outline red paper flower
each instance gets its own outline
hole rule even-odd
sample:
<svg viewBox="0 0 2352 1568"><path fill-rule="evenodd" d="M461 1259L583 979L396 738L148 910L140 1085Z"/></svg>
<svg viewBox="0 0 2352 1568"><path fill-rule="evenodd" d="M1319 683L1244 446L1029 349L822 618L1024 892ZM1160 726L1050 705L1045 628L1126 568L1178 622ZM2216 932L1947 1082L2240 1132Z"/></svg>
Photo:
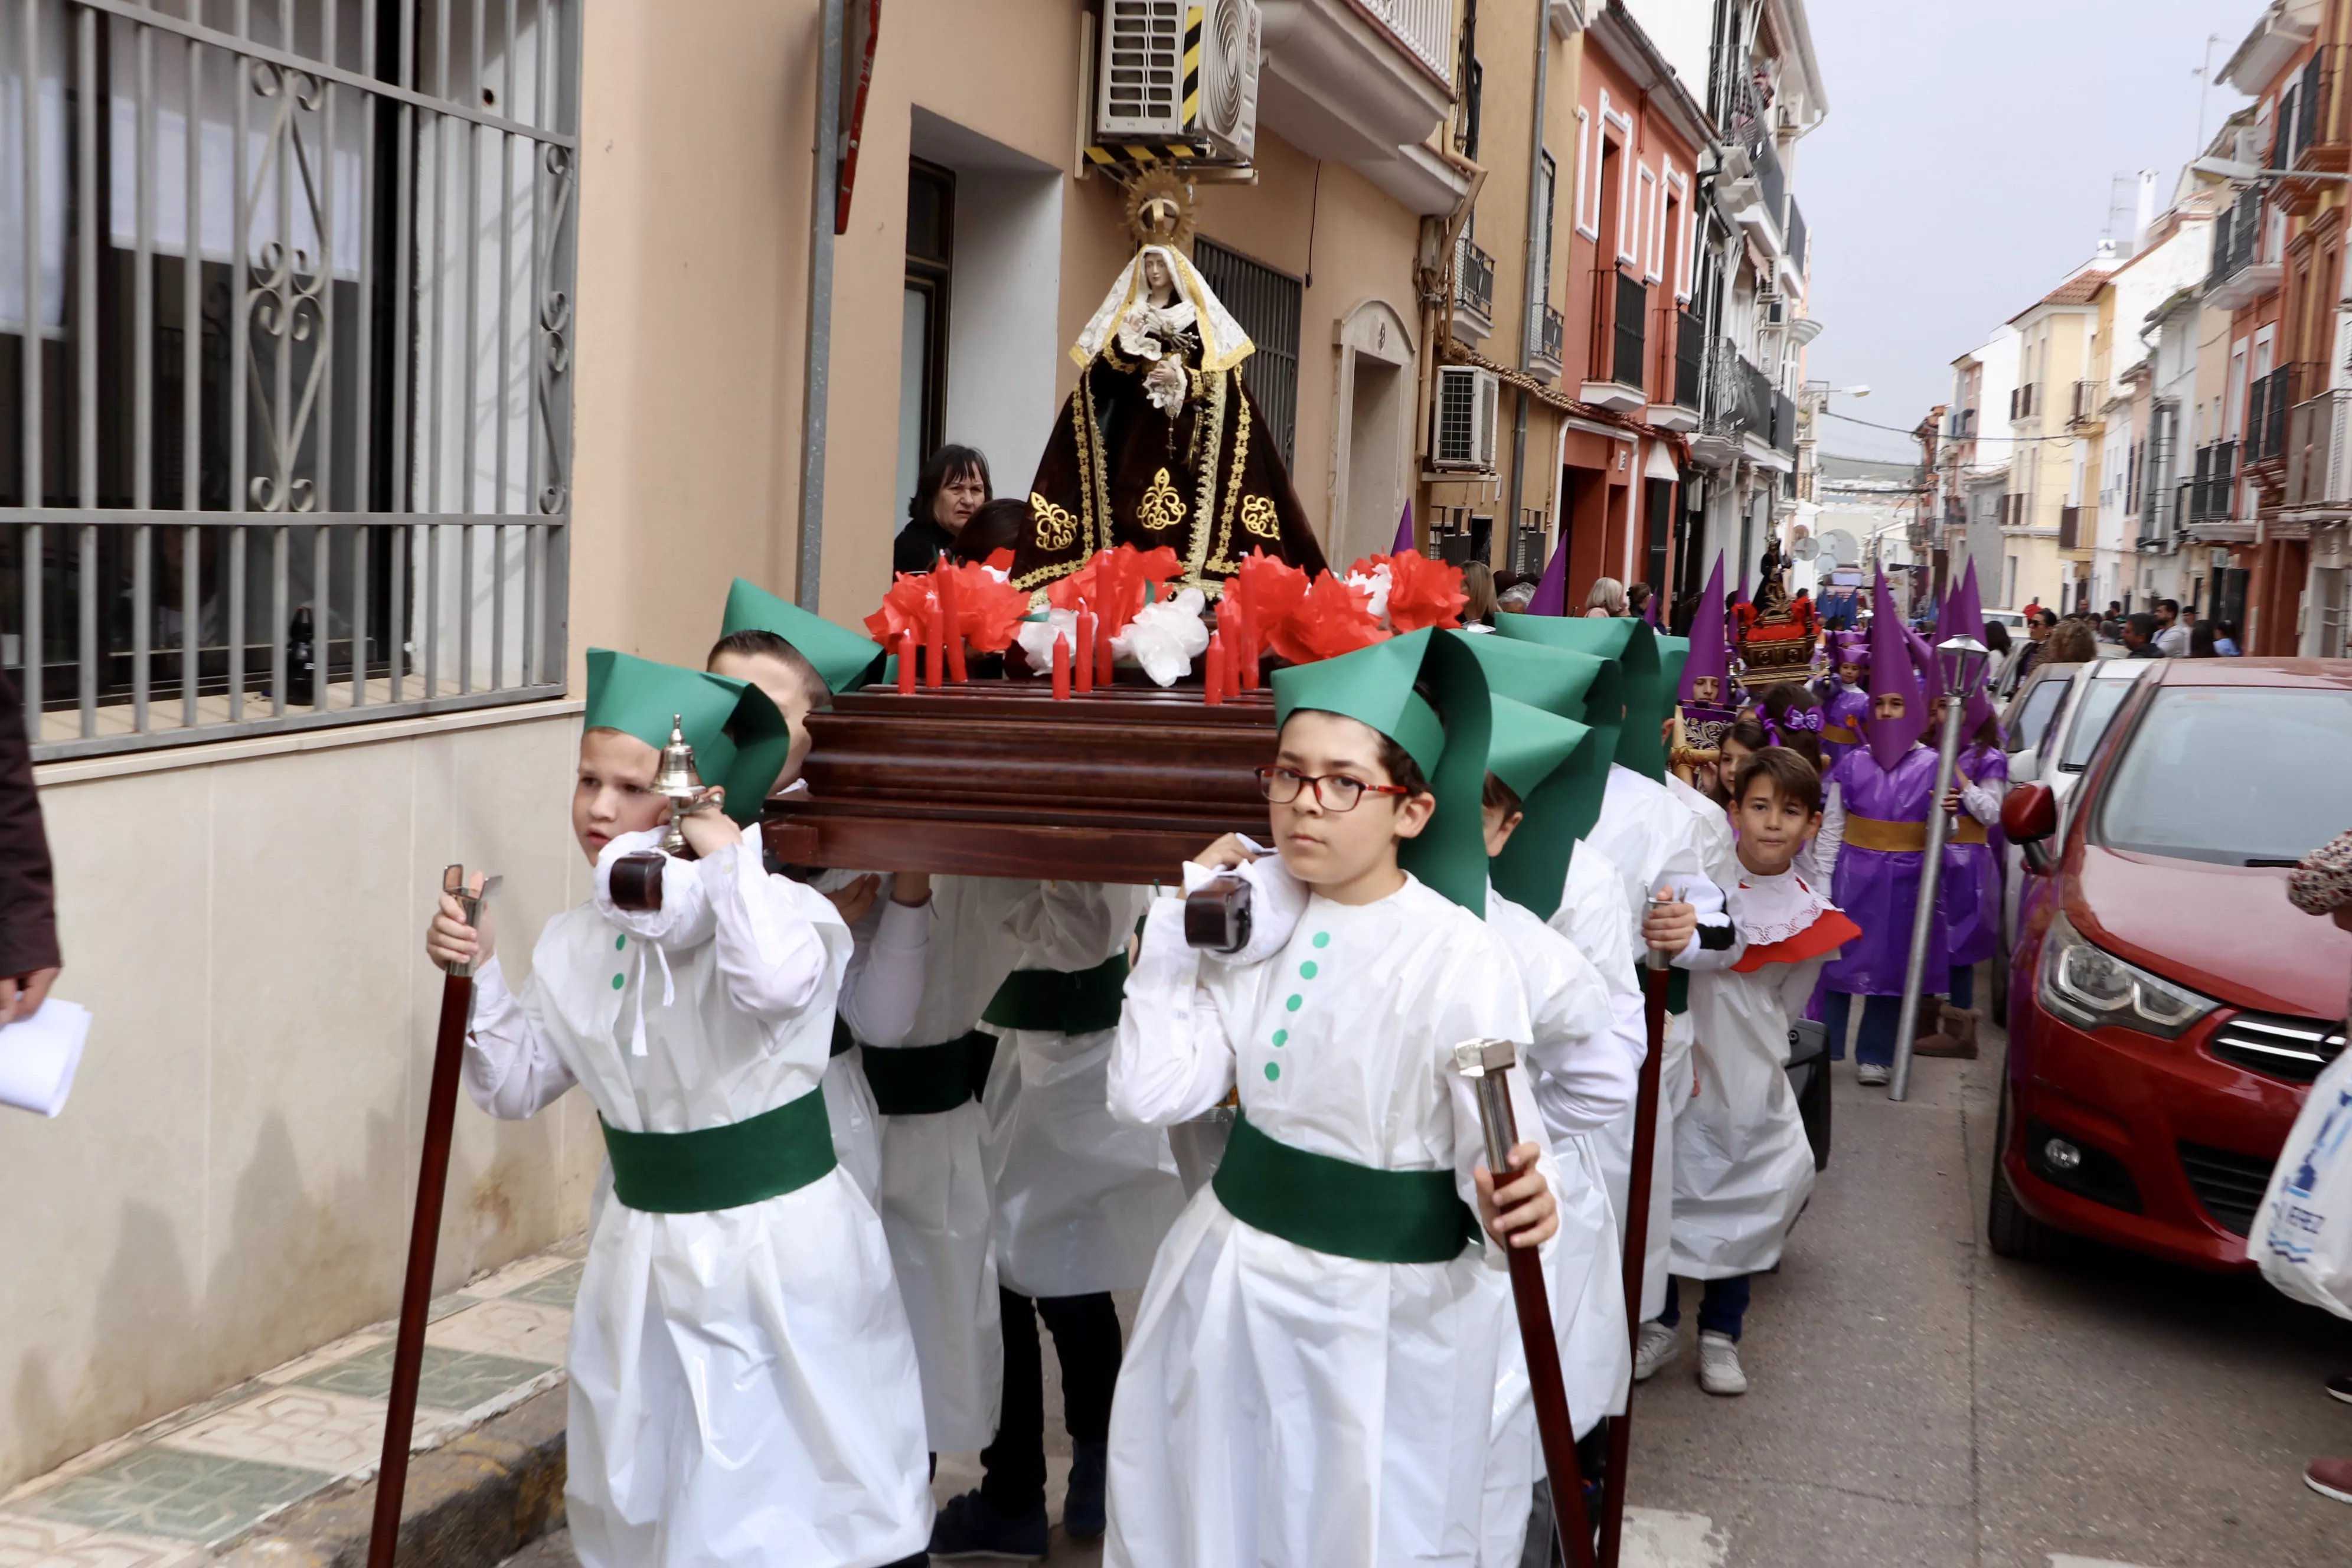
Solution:
<svg viewBox="0 0 2352 1568"><path fill-rule="evenodd" d="M1349 585L1341 576L1328 573L1315 578L1300 599L1280 618L1266 626L1271 650L1290 664L1304 664L1342 655L1387 638L1389 634L1369 610L1369 595Z"/></svg>
<svg viewBox="0 0 2352 1568"><path fill-rule="evenodd" d="M1274 630L1304 599L1308 590L1308 577L1303 570L1259 551L1244 559L1225 592L1228 599L1237 591L1246 605L1246 621L1261 650L1269 643Z"/></svg>
<svg viewBox="0 0 2352 1568"><path fill-rule="evenodd" d="M942 568L954 573L957 617L961 634L974 652L1001 653L1010 645L1029 607L1029 595L978 564L957 564Z"/></svg>
<svg viewBox="0 0 2352 1568"><path fill-rule="evenodd" d="M930 573L897 574L880 607L864 620L869 635L893 651L902 632L913 631L919 643L924 640L928 631L930 603L934 595Z"/></svg>
<svg viewBox="0 0 2352 1568"><path fill-rule="evenodd" d="M1466 602L1461 569L1414 552L1385 558L1391 569L1391 584L1387 601L1388 620L1393 631L1402 634L1429 626L1455 627L1461 624L1461 612Z"/></svg>
<svg viewBox="0 0 2352 1568"><path fill-rule="evenodd" d="M1167 584L1182 574L1181 562L1171 547L1162 546L1145 552L1127 544L1096 554L1084 567L1053 584L1046 592L1054 607L1076 610L1082 603L1101 618L1111 636L1121 632L1146 603L1166 595Z"/></svg>

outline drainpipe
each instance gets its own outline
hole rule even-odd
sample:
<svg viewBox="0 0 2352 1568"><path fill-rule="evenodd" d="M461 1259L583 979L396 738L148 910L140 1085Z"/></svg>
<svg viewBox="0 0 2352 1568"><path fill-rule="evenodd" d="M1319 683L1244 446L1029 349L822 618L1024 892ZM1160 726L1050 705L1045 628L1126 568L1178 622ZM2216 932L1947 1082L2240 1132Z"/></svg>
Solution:
<svg viewBox="0 0 2352 1568"><path fill-rule="evenodd" d="M1530 374L1536 338L1538 261L1542 249L1538 226L1542 163L1549 37L1548 6L1540 1L1533 6L1535 21L1535 79L1528 187L1525 283L1517 369ZM1517 390L1514 425L1508 527L1514 539L1520 521L1528 436L1529 394L1523 388Z"/></svg>
<svg viewBox="0 0 2352 1568"><path fill-rule="evenodd" d="M823 0L810 233L811 239L804 379L799 547L794 599L799 607L818 614L824 504L824 458L829 395L830 337L837 196L841 70L844 49L845 0Z"/></svg>

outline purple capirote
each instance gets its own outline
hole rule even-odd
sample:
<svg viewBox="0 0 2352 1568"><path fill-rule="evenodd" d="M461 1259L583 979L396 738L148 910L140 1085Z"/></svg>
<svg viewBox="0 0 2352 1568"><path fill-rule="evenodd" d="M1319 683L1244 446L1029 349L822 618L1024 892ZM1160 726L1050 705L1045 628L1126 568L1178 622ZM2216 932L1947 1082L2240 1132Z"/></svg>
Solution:
<svg viewBox="0 0 2352 1568"><path fill-rule="evenodd" d="M1684 703L1693 702L1695 680L1710 677L1717 681L1715 705L1731 707L1730 659L1724 596L1724 560L1718 552L1690 627L1689 647L1676 697Z"/></svg>
<svg viewBox="0 0 2352 1568"><path fill-rule="evenodd" d="M1924 825L1933 805L1937 754L1915 742L1892 771L1880 767L1870 747L1855 747L1832 768L1828 780L1839 787L1849 836L1839 854L1832 879L1832 900L1863 929L1862 939L1849 942L1824 971L1828 990L1855 994L1901 994L1921 882L1924 851L1885 851L1860 848L1853 840L1854 817ZM1948 968L1948 937L1941 909L1930 926L1924 973L1927 989L1940 990Z"/></svg>
<svg viewBox="0 0 2352 1568"><path fill-rule="evenodd" d="M1871 640L1871 689L1874 698L1898 694L1905 701L1901 717L1870 720L1864 737L1884 770L1895 769L1928 727L1927 695L1913 660L1909 630L1902 624L1883 570L1876 575Z"/></svg>
<svg viewBox="0 0 2352 1568"><path fill-rule="evenodd" d="M1948 932L1950 964L1969 965L1998 955L2000 945L2004 837L1997 822L1987 826L1987 845L1946 843L1937 902ZM1994 746L1967 745L1956 760L1957 773L1978 784L1990 786L1997 797L2004 792L2008 775L2007 753ZM1996 976L1995 984L2005 984L2005 977Z"/></svg>

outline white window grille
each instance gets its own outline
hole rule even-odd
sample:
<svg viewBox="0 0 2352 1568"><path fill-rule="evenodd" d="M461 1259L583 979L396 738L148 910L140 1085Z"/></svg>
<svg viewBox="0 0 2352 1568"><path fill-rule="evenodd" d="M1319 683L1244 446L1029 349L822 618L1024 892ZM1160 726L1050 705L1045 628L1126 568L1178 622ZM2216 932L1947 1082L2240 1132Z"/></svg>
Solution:
<svg viewBox="0 0 2352 1568"><path fill-rule="evenodd" d="M24 696L37 761L558 696L564 684L577 44L577 0L0 0L0 658Z"/></svg>

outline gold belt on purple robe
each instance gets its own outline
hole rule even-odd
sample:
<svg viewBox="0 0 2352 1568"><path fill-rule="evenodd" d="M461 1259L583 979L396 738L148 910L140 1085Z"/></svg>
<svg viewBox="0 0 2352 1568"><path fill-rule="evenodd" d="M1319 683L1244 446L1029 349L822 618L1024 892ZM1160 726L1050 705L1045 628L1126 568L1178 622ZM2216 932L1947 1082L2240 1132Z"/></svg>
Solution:
<svg viewBox="0 0 2352 1568"><path fill-rule="evenodd" d="M1858 743L1859 737L1853 729L1843 725L1825 724L1822 731L1822 737L1824 742L1850 744Z"/></svg>
<svg viewBox="0 0 2352 1568"><path fill-rule="evenodd" d="M1852 847L1884 853L1924 853L1927 843L1927 826L1925 822L1882 820L1850 815L1845 819L1843 844ZM1984 825L1964 814L1958 826L1948 833L1946 844L1988 845L1989 841Z"/></svg>

